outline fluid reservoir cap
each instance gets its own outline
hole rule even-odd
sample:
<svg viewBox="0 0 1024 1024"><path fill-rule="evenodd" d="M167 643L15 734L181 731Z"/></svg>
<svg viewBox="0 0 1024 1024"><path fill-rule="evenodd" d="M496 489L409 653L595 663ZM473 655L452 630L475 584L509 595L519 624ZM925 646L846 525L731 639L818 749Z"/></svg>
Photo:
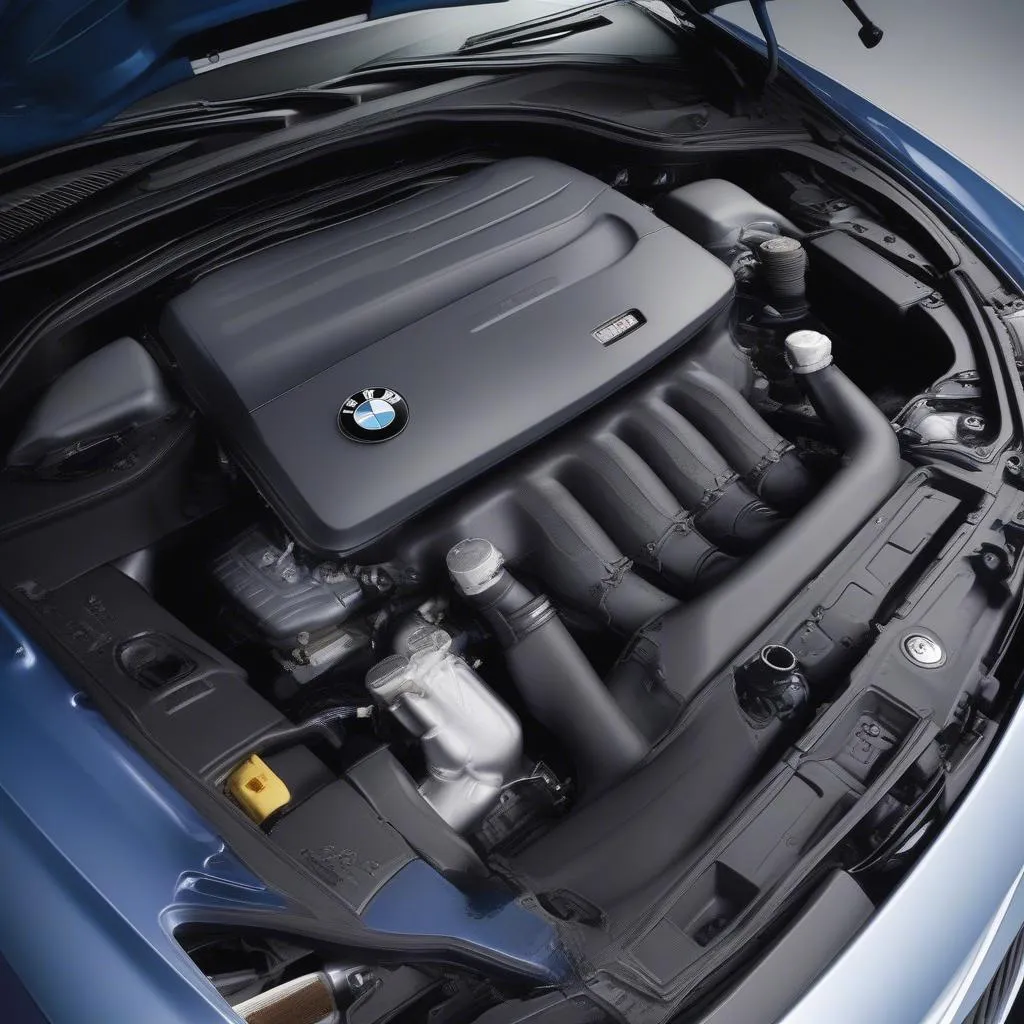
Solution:
<svg viewBox="0 0 1024 1024"><path fill-rule="evenodd" d="M776 257L782 254L790 254L798 252L803 249L802 243L797 239L785 236L779 236L774 238L768 239L762 242L760 246L761 253L768 258Z"/></svg>
<svg viewBox="0 0 1024 1024"><path fill-rule="evenodd" d="M409 669L410 665L409 657L396 654L385 658L369 669L365 681L368 690L381 701L388 704L392 703L397 696L410 688L411 682Z"/></svg>
<svg viewBox="0 0 1024 1024"><path fill-rule="evenodd" d="M809 330L801 330L790 333L786 340L786 350L789 366L795 374L809 374L829 366L832 362L832 347L830 339L820 332Z"/></svg>
<svg viewBox="0 0 1024 1024"><path fill-rule="evenodd" d="M231 795L253 820L260 823L289 802L291 795L286 785L259 756L253 755L240 765L229 777L227 788Z"/></svg>
<svg viewBox="0 0 1024 1024"><path fill-rule="evenodd" d="M457 589L466 596L471 596L481 593L496 582L504 562L501 552L488 540L480 538L472 538L461 541L451 548L447 555L446 562L449 573Z"/></svg>

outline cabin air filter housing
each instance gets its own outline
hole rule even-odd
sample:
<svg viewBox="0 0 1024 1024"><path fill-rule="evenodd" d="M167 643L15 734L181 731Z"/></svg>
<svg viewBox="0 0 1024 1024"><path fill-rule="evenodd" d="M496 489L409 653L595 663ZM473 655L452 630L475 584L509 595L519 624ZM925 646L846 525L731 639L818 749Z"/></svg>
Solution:
<svg viewBox="0 0 1024 1024"><path fill-rule="evenodd" d="M453 490L591 407L676 349L727 304L733 292L733 277L717 259L642 207L593 177L547 159L522 158L503 161L389 207L239 260L206 276L168 304L161 319L161 334L178 361L187 388L297 540L309 547L346 554L356 551Z"/></svg>

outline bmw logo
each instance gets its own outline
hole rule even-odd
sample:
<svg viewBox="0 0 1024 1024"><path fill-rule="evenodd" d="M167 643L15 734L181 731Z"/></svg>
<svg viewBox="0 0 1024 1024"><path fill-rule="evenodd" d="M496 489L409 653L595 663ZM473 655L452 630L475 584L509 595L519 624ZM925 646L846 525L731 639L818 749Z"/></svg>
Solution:
<svg viewBox="0 0 1024 1024"><path fill-rule="evenodd" d="M352 440L365 443L375 443L390 440L402 432L407 424L409 417L408 407L403 397L393 390L385 388L367 388L352 395L343 404L338 416L338 425L342 432Z"/></svg>

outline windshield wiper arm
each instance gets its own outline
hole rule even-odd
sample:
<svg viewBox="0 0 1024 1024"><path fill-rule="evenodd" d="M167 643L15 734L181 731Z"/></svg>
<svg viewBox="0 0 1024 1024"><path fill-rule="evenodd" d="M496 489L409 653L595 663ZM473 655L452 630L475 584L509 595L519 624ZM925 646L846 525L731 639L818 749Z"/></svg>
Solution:
<svg viewBox="0 0 1024 1024"><path fill-rule="evenodd" d="M485 53L518 47L535 45L567 38L593 30L610 26L613 22L604 15L595 13L580 17L578 13L570 18L565 17L547 18L506 29L493 31L469 38L456 52L460 55Z"/></svg>
<svg viewBox="0 0 1024 1024"><path fill-rule="evenodd" d="M138 112L122 114L95 132L97 136L129 129L171 127L235 119L276 114L284 118L290 113L318 113L334 111L344 107L357 105L358 100L353 96L312 87L216 101L196 101L146 109Z"/></svg>

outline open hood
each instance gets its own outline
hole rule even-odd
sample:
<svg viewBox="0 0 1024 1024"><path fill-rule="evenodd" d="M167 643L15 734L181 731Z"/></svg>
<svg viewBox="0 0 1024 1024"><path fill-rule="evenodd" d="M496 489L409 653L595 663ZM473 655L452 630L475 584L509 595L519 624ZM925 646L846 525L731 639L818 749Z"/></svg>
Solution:
<svg viewBox="0 0 1024 1024"><path fill-rule="evenodd" d="M70 140L93 130L144 98L193 77L197 60L298 32L348 31L365 22L432 9L507 4L504 0L213 0L0 0L0 159ZM767 0L750 0L768 48L769 80L774 76L779 50L767 11ZM540 0L537 9L524 14L508 9L508 23L553 18L575 6L571 0ZM861 23L860 37L867 47L875 45L883 35L852 0L841 0ZM687 0L679 5L689 15L705 15L740 0Z"/></svg>
<svg viewBox="0 0 1024 1024"><path fill-rule="evenodd" d="M193 76L191 60L204 55L204 39L224 26L237 26L293 8L297 16L290 29L344 17L380 18L419 10L463 6L480 0L341 0L334 9L321 3L304 21L300 8L313 8L309 0L117 0L8 0L0 5L0 157L51 145L94 129L137 100ZM265 34L277 34L285 17Z"/></svg>

